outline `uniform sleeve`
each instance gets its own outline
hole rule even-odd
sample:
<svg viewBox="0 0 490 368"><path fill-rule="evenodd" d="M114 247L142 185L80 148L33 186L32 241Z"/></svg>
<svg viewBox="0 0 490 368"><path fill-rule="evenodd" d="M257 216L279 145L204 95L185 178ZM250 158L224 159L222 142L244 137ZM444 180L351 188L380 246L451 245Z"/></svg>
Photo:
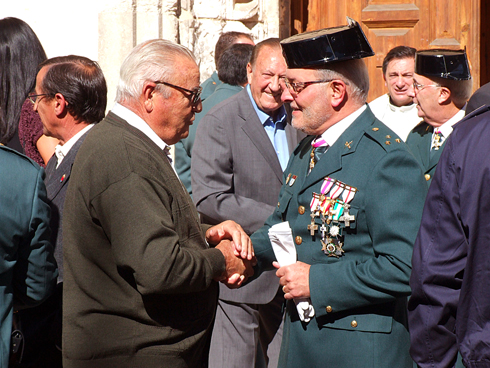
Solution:
<svg viewBox="0 0 490 368"><path fill-rule="evenodd" d="M34 189L32 193L25 193L31 196L30 200L31 204L30 209L29 231L26 239L23 239L19 245L18 254L18 259L14 269L13 285L14 291L14 306L18 309L39 304L49 296L55 288L58 274L53 247L49 241L50 237L49 221L50 217L50 209L47 199L45 186L43 181L44 171L40 169L36 178L36 183L33 187Z"/></svg>
<svg viewBox="0 0 490 368"><path fill-rule="evenodd" d="M201 121L197 129L196 138L193 149L191 169L193 196L197 209L214 223L218 223L230 219L240 224L247 233L251 233L263 225L265 221L274 210L273 206L236 194L234 190L234 175L233 144L227 135L226 130L219 118L212 114L207 114ZM246 165L247 157L242 157L240 165Z"/></svg>
<svg viewBox="0 0 490 368"><path fill-rule="evenodd" d="M467 250L467 241L459 218L461 211L460 206L458 180L453 157L451 141L449 139L437 167L435 175L430 187L424 209L421 226L415 243L412 263L413 269L410 281L412 292L409 302L409 321L411 340L411 356L420 367L452 367L455 363L458 349L456 342L455 328L456 312L466 260Z"/></svg>
<svg viewBox="0 0 490 368"><path fill-rule="evenodd" d="M326 306L331 306L335 312L344 311L389 302L401 297L408 296L410 292L409 283L413 245L419 226L427 187L419 166L413 157L405 151L397 150L387 153L374 167L368 180L364 196L364 205L357 217L364 216L367 226L367 234L345 235L345 243L352 242L366 241L366 255L351 262L346 256L340 262L315 264L311 266L309 279L311 299L318 317L326 314Z"/></svg>
<svg viewBox="0 0 490 368"><path fill-rule="evenodd" d="M114 261L123 274L130 275L135 281L138 291L142 294L162 294L185 293L205 290L225 269L225 262L222 253L217 249L207 247L200 233L201 228L199 224L193 226L192 222L197 222L197 217L192 215L191 203L171 206L172 196L158 184L147 178L131 173L128 177L111 185L92 200L92 217L100 219L101 225L110 241Z"/></svg>

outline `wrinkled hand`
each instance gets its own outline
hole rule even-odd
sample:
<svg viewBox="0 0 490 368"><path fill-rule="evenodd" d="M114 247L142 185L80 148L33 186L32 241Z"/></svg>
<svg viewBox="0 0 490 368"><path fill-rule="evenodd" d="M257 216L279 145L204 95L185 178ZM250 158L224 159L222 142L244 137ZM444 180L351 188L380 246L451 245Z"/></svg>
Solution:
<svg viewBox="0 0 490 368"><path fill-rule="evenodd" d="M220 281L226 284L230 288L237 288L251 276L255 273L252 267L252 261L250 260L240 258L235 254L233 244L228 240L222 240L215 248L220 250L224 254L226 265L226 270L220 277L215 279L216 281Z"/></svg>
<svg viewBox="0 0 490 368"><path fill-rule="evenodd" d="M277 269L276 276L280 278L279 283L284 286L282 289L285 294L285 299L302 298L310 298L309 277L310 265L299 261L295 263L284 267L280 267L278 262L273 262L273 266Z"/></svg>
<svg viewBox="0 0 490 368"><path fill-rule="evenodd" d="M206 233L206 239L211 244L217 244L225 239L233 240L234 248L234 254L244 259L253 260L254 258L254 251L250 237L245 232L240 225L233 221L227 220L208 229Z"/></svg>

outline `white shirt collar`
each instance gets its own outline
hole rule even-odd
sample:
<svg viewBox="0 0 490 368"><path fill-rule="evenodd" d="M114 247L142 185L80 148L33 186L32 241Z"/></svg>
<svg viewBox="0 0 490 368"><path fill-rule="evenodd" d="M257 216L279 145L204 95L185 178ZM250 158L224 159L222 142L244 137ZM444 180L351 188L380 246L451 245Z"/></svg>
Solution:
<svg viewBox="0 0 490 368"><path fill-rule="evenodd" d="M94 124L90 124L86 126L66 142L62 145L58 144L55 148L55 154L57 158L57 164L56 168L58 168L61 163L66 156L74 145L79 139L81 137L89 130L94 126Z"/></svg>
<svg viewBox="0 0 490 368"><path fill-rule="evenodd" d="M391 111L396 112L404 112L412 110L417 108L415 103L413 103L409 105L397 106L392 104L389 95L387 95L388 97L388 105Z"/></svg>
<svg viewBox="0 0 490 368"><path fill-rule="evenodd" d="M329 128L321 135L323 139L327 142L331 148L335 142L354 121L362 114L367 107L365 103L364 105L354 112Z"/></svg>
<svg viewBox="0 0 490 368"><path fill-rule="evenodd" d="M436 128L434 128L434 134L436 131L440 131L444 138L446 138L451 134L453 130L453 126L462 119L465 115L465 113L466 105L460 110L451 118L442 125Z"/></svg>
<svg viewBox="0 0 490 368"><path fill-rule="evenodd" d="M170 163L172 163L172 158L170 152L170 146L165 143L153 130L142 118L132 111L126 107L116 102L114 106L110 111L125 120L129 124L144 133L149 138L161 149L162 149L169 159Z"/></svg>

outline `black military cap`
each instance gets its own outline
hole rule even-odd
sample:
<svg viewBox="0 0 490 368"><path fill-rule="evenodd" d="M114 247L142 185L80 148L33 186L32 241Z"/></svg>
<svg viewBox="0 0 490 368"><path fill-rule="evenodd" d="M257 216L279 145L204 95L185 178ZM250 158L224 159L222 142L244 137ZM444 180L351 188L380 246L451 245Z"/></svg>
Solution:
<svg viewBox="0 0 490 368"><path fill-rule="evenodd" d="M349 25L318 30L295 35L281 41L284 56L289 68L319 67L328 63L373 56L374 53L366 37L358 23L354 20L347 17Z"/></svg>
<svg viewBox="0 0 490 368"><path fill-rule="evenodd" d="M415 73L429 78L432 77L437 77L454 80L467 80L471 79L466 53L464 50L431 49L433 50L422 50L416 52L415 63Z"/></svg>

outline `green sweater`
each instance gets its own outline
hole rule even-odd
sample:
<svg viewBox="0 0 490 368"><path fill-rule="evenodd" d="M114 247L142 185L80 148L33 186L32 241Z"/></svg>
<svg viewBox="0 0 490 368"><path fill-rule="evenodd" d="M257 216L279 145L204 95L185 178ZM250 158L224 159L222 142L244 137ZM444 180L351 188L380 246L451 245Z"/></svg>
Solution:
<svg viewBox="0 0 490 368"><path fill-rule="evenodd" d="M200 226L197 212L189 196L183 188L164 153L145 135L111 112L107 117L92 129L79 151L74 166L66 198L63 228L65 273L64 287L63 348L63 365L68 368L73 367L201 367L207 364L208 346L217 303L218 284L212 280L225 270L224 258L219 250L208 247L203 232L208 228Z"/></svg>

